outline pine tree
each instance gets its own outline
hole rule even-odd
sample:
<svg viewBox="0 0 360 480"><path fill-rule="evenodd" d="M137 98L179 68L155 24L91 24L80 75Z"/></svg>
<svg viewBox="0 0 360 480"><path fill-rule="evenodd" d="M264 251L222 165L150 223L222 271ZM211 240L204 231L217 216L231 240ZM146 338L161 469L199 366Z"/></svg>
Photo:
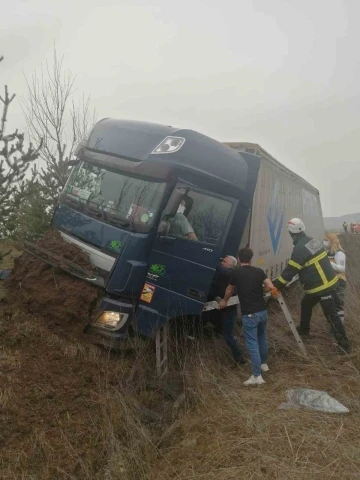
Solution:
<svg viewBox="0 0 360 480"><path fill-rule="evenodd" d="M7 85L4 86L4 94L0 96L0 101L2 105L0 124L0 238L4 238L8 236L14 222L14 214L16 207L21 201L21 192L25 192L25 187L28 181L29 167L38 157L42 142L35 149L31 143L26 147L24 133L20 133L16 130L10 133L6 133L6 124L8 119L9 109L11 104L15 98L15 94L10 94ZM0 56L0 62L4 59Z"/></svg>

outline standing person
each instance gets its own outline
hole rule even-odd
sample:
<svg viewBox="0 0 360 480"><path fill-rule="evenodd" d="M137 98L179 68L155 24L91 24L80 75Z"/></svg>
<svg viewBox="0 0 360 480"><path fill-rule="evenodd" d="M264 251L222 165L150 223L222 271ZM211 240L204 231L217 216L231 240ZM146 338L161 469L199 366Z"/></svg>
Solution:
<svg viewBox="0 0 360 480"><path fill-rule="evenodd" d="M353 222L351 222L350 226L350 230L353 235L355 232L354 226L355 226Z"/></svg>
<svg viewBox="0 0 360 480"><path fill-rule="evenodd" d="M253 251L249 248L243 248L239 252L240 267L233 272L230 282L220 303L220 309L226 308L227 302L237 288L241 309L243 330L248 351L250 355L252 370L252 376L243 384L247 386L252 385L260 385L265 383L261 373L270 371L267 362L268 355L267 332L267 311L263 293L271 291L275 288L262 269L251 266L251 260L253 256Z"/></svg>
<svg viewBox="0 0 360 480"><path fill-rule="evenodd" d="M301 318L300 325L297 329L300 335L309 336L311 316L313 307L320 302L324 314L331 327L333 333L338 343L338 354L350 353L350 345L346 335L344 327L336 310L336 305L337 297L336 290L338 279L332 267L329 259L323 245L319 240L309 237L305 233L305 226L301 219L297 218L293 218L288 223L288 230L293 240L294 246L291 258L288 263L285 269L274 283L276 288L281 289L298 274L305 291L305 295L302 300L301 305Z"/></svg>
<svg viewBox="0 0 360 480"><path fill-rule="evenodd" d="M347 233L348 229L348 225L344 220L343 226L344 232Z"/></svg>
<svg viewBox="0 0 360 480"><path fill-rule="evenodd" d="M342 247L339 239L336 234L327 234L324 242L323 242L325 250L327 251L330 262L332 267L336 273L338 280L336 291L337 295L336 304L337 312L343 324L344 322L344 300L346 288L346 255Z"/></svg>
<svg viewBox="0 0 360 480"><path fill-rule="evenodd" d="M245 362L241 349L234 335L234 330L237 314L237 305L231 305L224 309L211 311L211 320L216 324L217 330L221 332L225 341L230 348L234 359L238 365L247 363ZM232 275L237 266L237 260L232 256L225 256L217 267L215 277L209 291L208 301L216 300L223 297Z"/></svg>

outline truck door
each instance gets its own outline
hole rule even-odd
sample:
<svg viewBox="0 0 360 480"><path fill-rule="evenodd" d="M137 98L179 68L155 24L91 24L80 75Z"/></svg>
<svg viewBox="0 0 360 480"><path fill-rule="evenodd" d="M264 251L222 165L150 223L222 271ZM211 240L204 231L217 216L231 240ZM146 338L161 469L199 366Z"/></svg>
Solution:
<svg viewBox="0 0 360 480"><path fill-rule="evenodd" d="M224 242L237 204L236 200L204 191L199 189L178 184L173 193L164 212L160 226L157 239L149 257L149 265L146 282L141 296L138 321L142 315L147 318L146 310L163 318L160 324L165 323L166 319L186 315L197 315L201 313L212 281L214 277L216 266L220 259Z"/></svg>

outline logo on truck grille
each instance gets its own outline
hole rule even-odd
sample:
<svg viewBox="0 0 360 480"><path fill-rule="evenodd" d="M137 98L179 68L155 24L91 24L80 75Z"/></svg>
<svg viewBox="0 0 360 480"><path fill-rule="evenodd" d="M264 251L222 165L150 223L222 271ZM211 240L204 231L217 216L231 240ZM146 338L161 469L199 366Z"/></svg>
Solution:
<svg viewBox="0 0 360 480"><path fill-rule="evenodd" d="M274 190L268 212L267 213L267 219L270 235L272 245L274 253L276 253L278 248L282 233L283 226L284 222L284 214L282 208L279 194L280 186L277 181L275 184Z"/></svg>

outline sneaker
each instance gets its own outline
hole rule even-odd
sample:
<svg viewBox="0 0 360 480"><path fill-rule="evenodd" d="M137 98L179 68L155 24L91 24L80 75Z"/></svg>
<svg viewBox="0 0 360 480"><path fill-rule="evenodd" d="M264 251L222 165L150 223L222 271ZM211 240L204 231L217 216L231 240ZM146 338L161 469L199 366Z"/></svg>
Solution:
<svg viewBox="0 0 360 480"><path fill-rule="evenodd" d="M244 385L247 386L256 385L260 385L265 384L265 382L261 375L260 375L256 377L252 375L248 380L244 382Z"/></svg>
<svg viewBox="0 0 360 480"><path fill-rule="evenodd" d="M264 372L268 372L269 370L269 368L267 364L261 364L261 371Z"/></svg>

